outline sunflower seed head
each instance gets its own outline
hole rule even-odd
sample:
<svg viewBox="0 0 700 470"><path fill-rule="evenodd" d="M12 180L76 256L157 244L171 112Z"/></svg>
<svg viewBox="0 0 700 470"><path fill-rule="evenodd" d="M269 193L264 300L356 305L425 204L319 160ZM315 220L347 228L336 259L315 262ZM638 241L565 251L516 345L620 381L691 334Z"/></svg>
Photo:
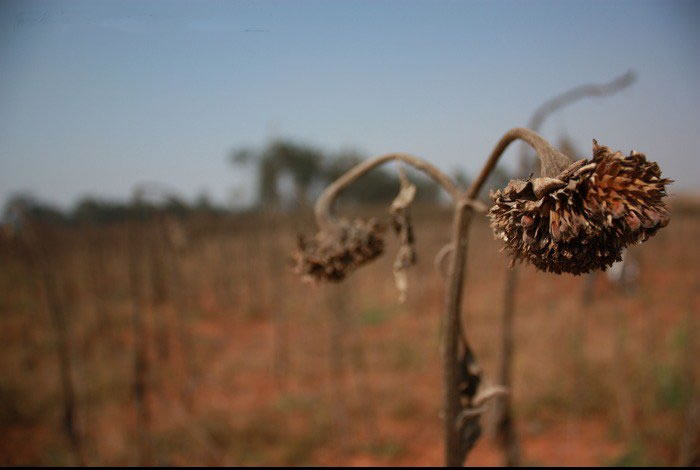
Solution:
<svg viewBox="0 0 700 470"><path fill-rule="evenodd" d="M577 161L554 178L540 178L511 181L506 188L490 193L494 206L488 211L495 237L501 239L514 262L520 260L532 263L539 270L560 273L582 274L597 269L605 269L621 259L622 250L629 245L646 240L669 223L669 210L662 198L666 195L665 186L673 181L662 177L656 162L649 162L642 153L632 152L628 157L599 145L593 140L593 159Z"/></svg>
<svg viewBox="0 0 700 470"><path fill-rule="evenodd" d="M384 229L377 220L373 218L367 221L359 219L351 221L342 219L330 229L319 231L313 239L307 240L302 236L298 236L297 248L292 256L295 271L306 279L311 280L341 281L350 272L360 266L378 257L383 252L384 246L383 234Z"/></svg>

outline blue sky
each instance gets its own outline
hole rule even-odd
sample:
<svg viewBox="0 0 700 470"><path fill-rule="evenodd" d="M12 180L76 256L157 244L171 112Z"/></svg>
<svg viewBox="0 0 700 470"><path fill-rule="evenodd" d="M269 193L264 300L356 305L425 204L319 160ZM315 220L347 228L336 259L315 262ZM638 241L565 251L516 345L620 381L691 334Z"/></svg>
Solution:
<svg viewBox="0 0 700 470"><path fill-rule="evenodd" d="M508 128L524 125L536 107L550 96L582 83L605 82L632 68L637 74L637 83L613 97L580 102L550 117L541 131L550 140L566 132L588 157L592 138L622 151L639 150L660 163L663 173L677 181L670 191L697 191L700 166L695 144L700 128L700 3L663 1L278 1L0 1L0 205L14 192L24 190L66 208L84 194L127 200L136 182L158 181L178 189L188 199L205 190L218 202L245 206L256 187L249 171L231 166L225 157L233 147L261 147L271 137L290 137L333 151L351 147L370 155L402 150L430 159L448 172L458 167L475 174L497 140ZM515 148L503 157L508 166L515 168Z"/></svg>

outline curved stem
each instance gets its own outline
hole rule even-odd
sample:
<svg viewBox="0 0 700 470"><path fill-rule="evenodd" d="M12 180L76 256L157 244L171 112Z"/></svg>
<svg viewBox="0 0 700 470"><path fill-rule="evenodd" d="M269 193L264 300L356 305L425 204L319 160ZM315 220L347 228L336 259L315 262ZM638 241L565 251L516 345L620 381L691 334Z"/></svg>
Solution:
<svg viewBox="0 0 700 470"><path fill-rule="evenodd" d="M398 153L385 155L360 163L327 187L316 203L315 212L317 223L320 229L332 229L334 224L331 212L332 206L339 193L365 173L384 163L395 160L401 161L424 172L444 188L452 198L455 208L455 213L453 221L452 245L454 249L449 268L449 285L445 296L444 331L445 344L443 351L445 434L445 462L447 466L461 466L468 452L464 445L458 425L458 418L462 408L460 396L459 344L463 345L465 350L469 348L465 333L462 329L461 311L468 244L468 232L474 211L473 201L503 153L511 142L520 139L534 147L542 163L542 176L556 176L568 167L571 163L570 159L555 149L535 132L522 128L514 128L507 132L496 145L480 174L466 192L462 193L450 179L429 163L407 154Z"/></svg>
<svg viewBox="0 0 700 470"><path fill-rule="evenodd" d="M538 131L547 116L575 101L585 98L592 97L600 97L613 94L635 82L636 76L632 70L629 71L607 83L603 84L585 84L569 90L546 101L533 113L528 124L528 128Z"/></svg>
<svg viewBox="0 0 700 470"><path fill-rule="evenodd" d="M445 458L446 466L461 466L466 456L461 449L460 434L455 425L460 412L458 351L460 335L465 347L468 347L466 332L462 331L461 310L468 246L468 234L474 209L469 201L474 200L509 144L518 139L525 141L535 149L542 163L542 176L555 176L568 167L571 163L570 159L552 147L549 143L536 133L524 128L513 128L500 139L477 178L463 195L456 207L453 229L453 241L454 250L449 269L449 288L446 294L445 305L444 337L446 342L443 354L444 369L445 431Z"/></svg>
<svg viewBox="0 0 700 470"><path fill-rule="evenodd" d="M544 139L536 133L526 128L513 128L506 133L497 144L479 175L466 192L467 199L474 199L478 194L486 180L496 165L501 156L508 146L514 141L519 139L525 141L535 149L540 159L542 168L541 176L554 177L566 169L572 162L569 157L560 152L553 147Z"/></svg>
<svg viewBox="0 0 700 470"><path fill-rule="evenodd" d="M506 270L506 277L503 297L503 308L501 316L501 353L499 370L498 383L510 391L508 395L501 396L496 402L495 433L503 453L505 466L515 467L520 466L520 446L514 423L514 418L512 402L512 373L514 334L513 327L515 308L514 298L518 279L518 270L514 267Z"/></svg>
<svg viewBox="0 0 700 470"><path fill-rule="evenodd" d="M342 190L351 184L361 176L376 167L391 161L401 161L425 173L443 188L452 198L453 203L457 203L461 196L461 192L448 176L429 163L417 157L403 153L393 153L380 156L360 163L348 171L326 188L317 201L315 208L315 214L318 226L322 229L333 226L332 207L334 202Z"/></svg>
<svg viewBox="0 0 700 470"><path fill-rule="evenodd" d="M451 467L462 466L467 453L462 451L461 433L457 426L459 414L461 410L460 394L459 345L460 338L467 349L468 347L466 335L462 330L461 309L468 242L468 231L473 213L473 208L464 201L456 204L453 225L452 243L454 247L454 252L451 258L448 274L449 285L445 296L445 317L443 321L443 335L445 343L443 351L444 409L445 419L444 423L445 445L444 450L445 466Z"/></svg>

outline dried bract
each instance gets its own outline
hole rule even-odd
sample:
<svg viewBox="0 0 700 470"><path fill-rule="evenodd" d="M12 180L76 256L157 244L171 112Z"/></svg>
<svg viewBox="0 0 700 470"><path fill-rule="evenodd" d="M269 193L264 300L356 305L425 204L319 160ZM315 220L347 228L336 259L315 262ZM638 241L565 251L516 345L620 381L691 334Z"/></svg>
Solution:
<svg viewBox="0 0 700 470"><path fill-rule="evenodd" d="M349 221L342 219L329 228L318 232L312 240L306 240L300 235L298 239L297 249L293 255L295 271L306 279L319 280L340 281L350 272L360 266L378 257L383 252L384 246L383 234L384 229L375 218L367 221L359 219Z"/></svg>
<svg viewBox="0 0 700 470"><path fill-rule="evenodd" d="M505 189L490 193L494 205L489 212L493 233L505 243L505 250L516 260L528 261L540 270L558 273L565 272L579 274L608 267L621 259L622 250L628 245L647 240L670 221L668 209L662 198L666 195L665 186L673 181L662 177L657 163L647 161L643 154L634 152L625 157L619 151L613 153L608 147L599 146L594 139L592 160L578 160L557 176L549 175L527 180L512 180Z"/></svg>
<svg viewBox="0 0 700 470"><path fill-rule="evenodd" d="M402 303L406 300L408 288L407 272L408 268L416 264L417 258L415 248L415 239L410 214L410 206L415 198L416 192L416 186L411 183L407 178L405 173L401 167L400 172L401 188L399 193L390 206L391 224L399 240L399 249L393 266L393 270L396 287L399 292L399 302Z"/></svg>

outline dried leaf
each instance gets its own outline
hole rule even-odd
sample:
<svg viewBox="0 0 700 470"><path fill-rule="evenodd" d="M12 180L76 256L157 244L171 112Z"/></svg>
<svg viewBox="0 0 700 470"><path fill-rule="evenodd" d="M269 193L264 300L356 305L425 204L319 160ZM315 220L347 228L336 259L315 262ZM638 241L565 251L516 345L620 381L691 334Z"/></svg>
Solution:
<svg viewBox="0 0 700 470"><path fill-rule="evenodd" d="M393 267L393 272L396 286L399 293L399 302L403 303L406 300L408 288L407 276L406 272L408 268L416 263L416 256L414 242L414 237L409 208L415 197L416 192L416 188L407 178L403 168L400 168L400 173L401 187L399 193L392 203L390 208L390 212L392 216L392 226L399 239L399 249Z"/></svg>

